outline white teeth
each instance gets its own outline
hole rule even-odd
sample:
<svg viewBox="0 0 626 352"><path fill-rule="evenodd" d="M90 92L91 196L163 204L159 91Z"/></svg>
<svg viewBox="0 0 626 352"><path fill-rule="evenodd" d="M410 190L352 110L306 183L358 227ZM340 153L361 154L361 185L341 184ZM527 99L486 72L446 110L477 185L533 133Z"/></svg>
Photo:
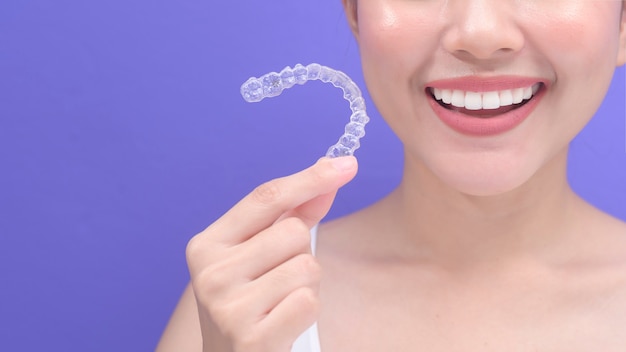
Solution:
<svg viewBox="0 0 626 352"><path fill-rule="evenodd" d="M500 103L502 106L506 106L514 104L513 103L513 92L510 90L500 91Z"/></svg>
<svg viewBox="0 0 626 352"><path fill-rule="evenodd" d="M499 92L487 92L482 94L483 96L483 109L496 109L500 107L500 103Z"/></svg>
<svg viewBox="0 0 626 352"><path fill-rule="evenodd" d="M513 104L518 104L522 102L523 101L524 93L524 89L522 88L517 88L519 89L515 89L512 91L513 99Z"/></svg>
<svg viewBox="0 0 626 352"><path fill-rule="evenodd" d="M452 90L447 90L447 89L441 91L442 95L441 100L446 104L450 104L452 100Z"/></svg>
<svg viewBox="0 0 626 352"><path fill-rule="evenodd" d="M436 100L442 101L443 103L470 110L493 109L520 103L526 100L531 99L533 95L537 93L541 85L540 82L532 86L499 91L483 92L472 92L459 90L431 88L431 92L434 96Z"/></svg>
<svg viewBox="0 0 626 352"><path fill-rule="evenodd" d="M533 94L532 89L532 87L527 87L529 88L525 88L524 93L524 97L523 95L524 100L530 99L531 98Z"/></svg>
<svg viewBox="0 0 626 352"><path fill-rule="evenodd" d="M532 95L536 94L538 91L540 87L540 84L536 84L531 87L532 91Z"/></svg>
<svg viewBox="0 0 626 352"><path fill-rule="evenodd" d="M469 110L481 110L483 107L482 95L480 93L472 92L467 92L465 96L465 108Z"/></svg>
<svg viewBox="0 0 626 352"><path fill-rule="evenodd" d="M463 91L458 90L454 90L452 94L451 104L457 107L461 107L461 108L465 106L465 92Z"/></svg>
<svg viewBox="0 0 626 352"><path fill-rule="evenodd" d="M442 100L442 91L439 89L438 88L434 88L433 91L434 95L437 101L438 100Z"/></svg>

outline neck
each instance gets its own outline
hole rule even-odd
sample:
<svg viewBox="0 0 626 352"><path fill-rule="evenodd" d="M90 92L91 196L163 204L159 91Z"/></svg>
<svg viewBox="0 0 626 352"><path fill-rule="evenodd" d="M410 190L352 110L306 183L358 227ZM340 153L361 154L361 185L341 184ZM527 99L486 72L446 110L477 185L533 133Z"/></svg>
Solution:
<svg viewBox="0 0 626 352"><path fill-rule="evenodd" d="M567 151L563 151L524 184L516 189L496 196L472 196L447 188L423 167L415 163L406 162L403 180L399 188L384 201L390 210L388 226L400 236L401 243L418 251L421 257L445 266L489 265L514 258L545 255L547 251L558 249L565 239L572 237L573 229L577 226L574 214L579 200L569 186L566 175Z"/></svg>

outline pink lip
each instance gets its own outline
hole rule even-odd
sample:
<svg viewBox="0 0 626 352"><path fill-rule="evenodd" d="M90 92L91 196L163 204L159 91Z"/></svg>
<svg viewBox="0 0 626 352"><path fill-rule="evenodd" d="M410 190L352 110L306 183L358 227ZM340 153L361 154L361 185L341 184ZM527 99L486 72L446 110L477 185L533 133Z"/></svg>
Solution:
<svg viewBox="0 0 626 352"><path fill-rule="evenodd" d="M462 134L473 136L490 136L500 134L513 129L519 125L532 113L544 96L548 86L545 82L535 79L518 78L512 79L484 79L478 80L474 79L448 80L429 83L428 87L434 87L442 89L455 89L478 92L511 89L531 86L539 82L543 83L538 92L534 95L532 99L521 106L506 113L490 117L478 117L467 115L461 112L447 109L439 104L432 95L429 88L425 91L432 109L442 122L454 130Z"/></svg>

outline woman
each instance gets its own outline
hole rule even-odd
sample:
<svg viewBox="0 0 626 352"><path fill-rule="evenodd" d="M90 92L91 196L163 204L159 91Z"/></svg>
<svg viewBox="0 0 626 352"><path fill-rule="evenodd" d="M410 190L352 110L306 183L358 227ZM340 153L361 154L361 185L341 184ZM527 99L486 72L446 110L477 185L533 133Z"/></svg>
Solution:
<svg viewBox="0 0 626 352"><path fill-rule="evenodd" d="M567 145L591 118L603 99L615 69L626 61L626 30L625 1L556 0L546 1L491 0L342 0L349 23L359 45L365 79L376 106L404 145L405 166L401 185L386 198L357 213L316 226L328 211L338 188L350 181L358 169L355 158L322 159L307 170L260 186L189 243L187 254L192 280L162 338L158 351L292 351L341 351L624 351L626 344L626 224L592 207L573 192L566 179Z"/></svg>

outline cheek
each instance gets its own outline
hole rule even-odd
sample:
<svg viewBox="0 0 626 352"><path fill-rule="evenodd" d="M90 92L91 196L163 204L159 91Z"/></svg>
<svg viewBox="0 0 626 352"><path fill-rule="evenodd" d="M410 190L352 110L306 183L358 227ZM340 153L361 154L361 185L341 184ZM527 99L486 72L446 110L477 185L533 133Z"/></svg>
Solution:
<svg viewBox="0 0 626 352"><path fill-rule="evenodd" d="M359 13L359 34L358 38L364 76L370 95L378 109L387 122L397 133L401 133L395 125L411 121L412 101L415 96L415 78L420 76L416 74L434 55L437 43L433 22L427 22L424 9L417 9L411 3L393 2L386 0L369 0L360 2Z"/></svg>
<svg viewBox="0 0 626 352"><path fill-rule="evenodd" d="M368 0L369 2L359 7L359 43L361 50L362 58L365 63L379 64L375 69L383 69L392 72L399 72L414 69L415 64L419 62L429 55L433 55L433 49L425 45L428 38L435 36L427 30L434 26L426 20L424 14L407 4L391 4L387 1Z"/></svg>
<svg viewBox="0 0 626 352"><path fill-rule="evenodd" d="M619 14L616 10L616 3L600 1L570 1L572 6L563 6L569 11L563 11L557 16L544 16L541 21L537 21L532 35L533 43L549 60L556 77L556 81L553 87L553 99L562 103L554 104L553 116L563 116L556 120L552 128L561 128L568 132L567 136L572 137L582 129L597 110L605 95L613 76L619 41Z"/></svg>
<svg viewBox="0 0 626 352"><path fill-rule="evenodd" d="M558 9L536 9L526 13L527 30L532 32L530 36L533 45L540 48L540 52L546 53L552 60L557 73L561 67L565 69L570 68L574 74L580 78L582 73L588 72L590 77L597 73L594 69L588 69L600 65L608 64L607 70L613 70L617 53L619 40L619 3L616 8L617 1L568 0L567 4L563 4L564 0L555 2L561 5ZM579 72L574 72L574 68L580 68Z"/></svg>

